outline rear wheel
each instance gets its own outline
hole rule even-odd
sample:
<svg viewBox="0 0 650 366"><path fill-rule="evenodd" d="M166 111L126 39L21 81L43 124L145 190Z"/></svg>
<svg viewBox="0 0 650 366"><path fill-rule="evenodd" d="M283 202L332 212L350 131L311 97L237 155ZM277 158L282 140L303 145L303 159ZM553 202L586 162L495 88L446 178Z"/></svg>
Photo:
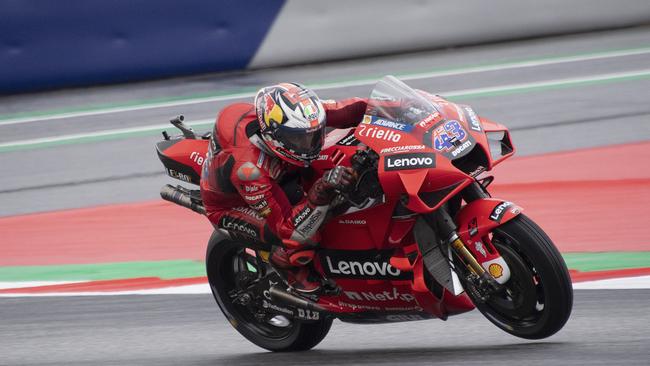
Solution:
<svg viewBox="0 0 650 366"><path fill-rule="evenodd" d="M233 294L238 291L239 281L243 276L254 277L266 269L257 268L257 264L247 252L242 244L228 240L224 240L216 231L210 239L206 258L206 262L208 278L213 295L223 313L235 329L247 339L260 347L273 351L299 351L311 349L323 340L330 329L333 319L326 317L320 320L311 322L302 322L281 316L275 317L267 321L261 320L249 306L245 306L234 301Z"/></svg>
<svg viewBox="0 0 650 366"><path fill-rule="evenodd" d="M481 302L473 298L476 307L493 323L505 331L516 336L529 339L540 339L550 336L560 330L569 318L572 309L573 297L572 283L565 263L559 252L546 234L534 222L524 215L520 214L505 224L496 228L492 234L492 242L508 265L512 275L504 285L505 289L502 293L492 295L487 301ZM472 291L467 292L472 298Z"/></svg>

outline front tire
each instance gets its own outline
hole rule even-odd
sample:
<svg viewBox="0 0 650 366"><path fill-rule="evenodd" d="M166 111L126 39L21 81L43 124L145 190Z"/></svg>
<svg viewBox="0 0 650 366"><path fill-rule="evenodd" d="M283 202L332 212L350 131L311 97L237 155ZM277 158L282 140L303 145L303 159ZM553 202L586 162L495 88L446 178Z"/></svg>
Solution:
<svg viewBox="0 0 650 366"><path fill-rule="evenodd" d="M327 316L317 321L309 322L302 322L295 320L291 320L288 326L279 327L268 323L263 323L256 320L254 314L247 308L234 303L229 295L237 287L235 280L238 271L243 269L237 267L238 256L245 255L245 246L240 243L225 239L219 232L215 231L210 239L206 256L206 266L209 283L214 297L221 310L232 326L242 335L251 342L267 350L279 352L309 350L321 342L328 333L334 320Z"/></svg>
<svg viewBox="0 0 650 366"><path fill-rule="evenodd" d="M492 234L492 242L510 268L512 277L503 285L506 289L505 293L492 295L485 303L472 299L476 306L487 319L506 332L519 337L529 339L539 339L549 337L561 329L567 321L571 313L573 301L573 292L571 280L565 263L561 255L548 236L534 222L524 215L521 214L495 229Z"/></svg>

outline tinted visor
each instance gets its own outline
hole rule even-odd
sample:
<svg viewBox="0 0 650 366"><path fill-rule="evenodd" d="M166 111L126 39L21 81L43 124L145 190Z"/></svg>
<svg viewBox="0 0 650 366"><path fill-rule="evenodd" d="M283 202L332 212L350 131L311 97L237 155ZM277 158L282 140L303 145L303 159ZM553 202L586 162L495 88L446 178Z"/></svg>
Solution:
<svg viewBox="0 0 650 366"><path fill-rule="evenodd" d="M275 139L283 144L286 149L299 156L306 159L312 159L319 154L323 145L325 134L325 129L321 127L310 132L306 132L302 129L296 129L281 127L274 132Z"/></svg>

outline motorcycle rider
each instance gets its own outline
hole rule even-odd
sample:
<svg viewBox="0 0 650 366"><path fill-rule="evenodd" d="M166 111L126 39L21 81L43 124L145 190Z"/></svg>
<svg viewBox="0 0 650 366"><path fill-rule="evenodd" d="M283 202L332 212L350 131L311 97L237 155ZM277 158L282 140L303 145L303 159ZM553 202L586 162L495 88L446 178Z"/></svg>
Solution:
<svg viewBox="0 0 650 366"><path fill-rule="evenodd" d="M344 128L356 126L363 117L367 103L365 99L352 98L337 102L320 100L313 91L295 83L281 83L260 89L253 103L235 103L223 109L217 119L212 133L208 155L203 167L200 187L207 217L216 228L225 230L232 236L240 240L255 240L271 245L272 251L269 260L293 288L304 293L312 293L320 290L322 280L308 266L313 258L314 250L320 239L319 230L337 190L346 190L355 182L354 173L351 168L338 166L327 172L313 184L306 194L300 190L295 198L286 185L280 185L289 178L309 174L309 164L319 156L325 137L325 127Z"/></svg>

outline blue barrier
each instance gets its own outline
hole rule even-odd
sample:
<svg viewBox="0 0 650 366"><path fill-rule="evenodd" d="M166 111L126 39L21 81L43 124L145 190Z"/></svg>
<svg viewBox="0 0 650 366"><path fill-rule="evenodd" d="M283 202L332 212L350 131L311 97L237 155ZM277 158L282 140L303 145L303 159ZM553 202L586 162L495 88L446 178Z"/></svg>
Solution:
<svg viewBox="0 0 650 366"><path fill-rule="evenodd" d="M286 0L258 0L254 1L220 0L205 1L199 0L68 0L62 1L40 0L0 0L0 93L5 93L68 86L119 82L169 76L246 68Z"/></svg>

